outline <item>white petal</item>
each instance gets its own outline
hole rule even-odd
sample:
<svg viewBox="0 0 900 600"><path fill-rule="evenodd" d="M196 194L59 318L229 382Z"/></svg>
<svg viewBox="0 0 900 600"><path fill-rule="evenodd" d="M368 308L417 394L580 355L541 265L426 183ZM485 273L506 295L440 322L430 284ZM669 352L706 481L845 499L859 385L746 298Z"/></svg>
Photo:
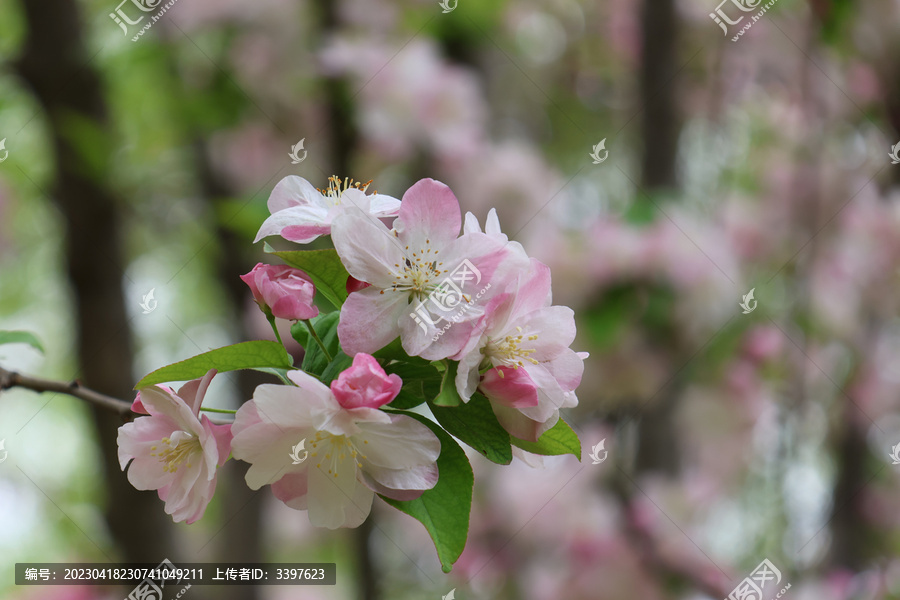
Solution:
<svg viewBox="0 0 900 600"><path fill-rule="evenodd" d="M355 445L365 457L361 462L392 469L405 469L429 464L435 462L440 454L441 442L429 428L411 417L404 415L391 415L392 422L388 424L378 423L360 423L362 432L353 438Z"/></svg>
<svg viewBox="0 0 900 600"><path fill-rule="evenodd" d="M388 228L375 217L356 210L347 210L334 219L332 226L332 240L337 251L349 273L358 280L367 282L378 288L390 288L394 282L394 275L405 264L405 255L401 243Z"/></svg>
<svg viewBox="0 0 900 600"><path fill-rule="evenodd" d="M288 176L281 180L274 188L268 200L267 206L272 214L293 206L310 205L324 207L326 203L324 197L312 184L302 177L294 176Z"/></svg>
<svg viewBox="0 0 900 600"><path fill-rule="evenodd" d="M366 519L370 511L374 493L357 479L355 459L347 454L344 460L337 462L337 475L327 472L330 465L323 456L320 466L311 466L309 470L309 491L307 495L308 516L312 525L334 529L341 527L356 527Z"/></svg>
<svg viewBox="0 0 900 600"><path fill-rule="evenodd" d="M290 226L329 226L327 208L316 206L294 206L274 213L264 221L257 234L254 243L266 237L274 235L280 235L283 229Z"/></svg>

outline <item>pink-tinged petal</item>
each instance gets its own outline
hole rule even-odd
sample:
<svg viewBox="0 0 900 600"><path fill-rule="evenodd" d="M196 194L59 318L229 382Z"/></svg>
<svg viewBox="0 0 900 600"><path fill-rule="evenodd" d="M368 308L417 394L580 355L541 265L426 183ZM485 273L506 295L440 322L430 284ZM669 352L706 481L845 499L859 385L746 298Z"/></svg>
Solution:
<svg viewBox="0 0 900 600"><path fill-rule="evenodd" d="M422 491L433 488L438 481L439 473L436 462L426 465L403 469L391 469L370 464L364 465L363 472L364 481L374 491L397 500L415 499ZM414 494L408 494L411 490Z"/></svg>
<svg viewBox="0 0 900 600"><path fill-rule="evenodd" d="M201 422L204 428L215 443L211 445L215 446L217 460L216 464L220 466L224 465L228 458L231 452L231 444L233 437L231 429L233 424L213 424L205 414L201 418Z"/></svg>
<svg viewBox="0 0 900 600"><path fill-rule="evenodd" d="M568 402L574 397L561 388L559 383L543 364L533 365L528 363L524 368L535 383L537 387L539 401L536 406L524 407L520 409L523 414L536 421L543 422L558 415L558 409L572 405Z"/></svg>
<svg viewBox="0 0 900 600"><path fill-rule="evenodd" d="M360 423L361 433L353 438L355 445L365 457L360 460L364 465L370 464L391 469L405 469L429 464L435 462L440 454L441 442L428 427L409 416L403 415L390 415L392 423Z"/></svg>
<svg viewBox="0 0 900 600"><path fill-rule="evenodd" d="M294 206L317 205L324 205L324 199L319 191L307 180L298 176L287 176L278 183L273 190L268 200L267 205L272 214Z"/></svg>
<svg viewBox="0 0 900 600"><path fill-rule="evenodd" d="M538 441L540 423L530 419L524 415L517 409L505 406L499 403L492 402L492 408L494 413L502 427L513 436L528 441Z"/></svg>
<svg viewBox="0 0 900 600"><path fill-rule="evenodd" d="M289 507L296 510L307 510L308 479L309 477L307 466L302 472L292 473L286 475L272 485L272 491L275 497Z"/></svg>
<svg viewBox="0 0 900 600"><path fill-rule="evenodd" d="M549 267L536 259L531 259L529 271L520 278L517 288L514 305L511 311L510 322L514 322L519 318L531 312L547 305L551 289L551 276Z"/></svg>
<svg viewBox="0 0 900 600"><path fill-rule="evenodd" d="M354 458L348 455L342 460L338 459L336 463L336 471L328 472L332 463L324 461L309 467L309 491L307 495L308 515L312 525L334 529L341 527L355 527L361 524L370 512L374 493L357 479L357 466Z"/></svg>
<svg viewBox="0 0 900 600"><path fill-rule="evenodd" d="M338 334L341 346L349 356L360 352L371 354L384 347L400 335L400 320L404 318L409 319L409 307L406 295L398 292L381 290L373 286L352 294L346 300L341 310L341 316L338 328Z"/></svg>
<svg viewBox="0 0 900 600"><path fill-rule="evenodd" d="M325 207L317 206L294 206L274 213L263 222L255 238L254 243L268 236L279 235L291 241L305 240L298 243L307 243L319 235L326 235L330 230L328 219L328 211ZM308 239L309 235L316 236ZM305 228L310 228L307 232Z"/></svg>
<svg viewBox="0 0 900 600"><path fill-rule="evenodd" d="M158 489L173 482L174 478L172 474L164 470L165 465L156 457L143 456L134 458L127 472L127 480L138 490L151 490Z"/></svg>
<svg viewBox="0 0 900 600"><path fill-rule="evenodd" d="M310 302L306 301L302 298L291 296L283 296L275 301L270 307L273 315L293 321L311 319L319 314L318 308Z"/></svg>
<svg viewBox="0 0 900 600"><path fill-rule="evenodd" d="M586 353L577 353L569 349L565 349L562 353L555 358L544 365L555 379L558 381L562 389L566 391L574 391L580 384L584 369L584 360L580 355Z"/></svg>
<svg viewBox="0 0 900 600"><path fill-rule="evenodd" d="M120 466L124 470L130 459L142 456L147 456L152 452L151 447L159 444L161 439L169 436L178 426L173 420L166 418L139 417L132 422L119 427L117 441Z"/></svg>
<svg viewBox="0 0 900 600"><path fill-rule="evenodd" d="M200 423L190 407L179 397L156 386L141 388L141 402L151 416L165 416L174 420L178 425L178 429L197 434L201 431Z"/></svg>
<svg viewBox="0 0 900 600"><path fill-rule="evenodd" d="M359 280L368 282L378 288L390 288L395 281L395 276L405 262L403 246L398 238L378 219L359 210L346 210L335 218L332 227L332 239L336 250L349 274Z"/></svg>
<svg viewBox="0 0 900 600"><path fill-rule="evenodd" d="M132 412L140 414L149 414L142 404L140 397L140 392L138 391L134 400L131 408Z"/></svg>
<svg viewBox="0 0 900 600"><path fill-rule="evenodd" d="M212 379L217 373L217 369L210 369L202 378L193 380L186 383L179 389L177 395L186 402L195 416L199 416L199 410Z"/></svg>
<svg viewBox="0 0 900 600"><path fill-rule="evenodd" d="M167 501L166 512L172 515L174 521L179 522L183 521L190 525L203 517L205 511L214 494L216 486L216 478L198 484L190 497L184 502L176 506L172 506L173 510L169 511L169 504Z"/></svg>
<svg viewBox="0 0 900 600"><path fill-rule="evenodd" d="M509 325L510 329L506 331L506 335L511 335L518 331L515 327L520 327L521 331L516 335L523 335L526 339L521 343L521 347L536 350L528 357L541 362L552 360L567 350L574 340L576 333L576 326L572 309L564 306L551 306L539 308L515 319L510 320ZM532 340L526 338L535 334L538 339Z"/></svg>
<svg viewBox="0 0 900 600"><path fill-rule="evenodd" d="M502 366L491 369L485 373L479 387L483 394L493 402L514 408L521 408L538 405L537 385L523 368L515 369L510 367Z"/></svg>
<svg viewBox="0 0 900 600"><path fill-rule="evenodd" d="M432 247L441 248L459 236L462 219L458 200L448 186L432 179L422 179L407 190L403 197L398 217L394 224L395 229L405 244L420 246L419 240L429 239Z"/></svg>
<svg viewBox="0 0 900 600"><path fill-rule="evenodd" d="M352 276L349 276L345 287L348 294L370 287L371 284L357 279Z"/></svg>
<svg viewBox="0 0 900 600"><path fill-rule="evenodd" d="M382 194L374 194L369 197L371 202L370 210L372 214L380 218L393 217L397 215L400 209L401 201L396 198Z"/></svg>
<svg viewBox="0 0 900 600"><path fill-rule="evenodd" d="M398 394L402 386L402 381L398 375L393 374L389 376L373 356L363 353L357 353L354 357L351 367L343 371L330 385L333 395L344 409L352 409L364 407L369 408L378 408L392 401Z"/></svg>
<svg viewBox="0 0 900 600"><path fill-rule="evenodd" d="M330 225L305 224L300 225L291 225L284 227L281 231L281 236L285 239L292 242L304 244L311 242L321 236L329 235L331 230Z"/></svg>
<svg viewBox="0 0 900 600"><path fill-rule="evenodd" d="M204 462L200 455L193 455L192 458L188 458L186 463L179 466L172 481L166 500L166 513L171 514L179 507L191 501L195 484L207 485L209 480L206 476L201 478L201 474L206 472ZM198 492L202 492L203 487L198 487Z"/></svg>

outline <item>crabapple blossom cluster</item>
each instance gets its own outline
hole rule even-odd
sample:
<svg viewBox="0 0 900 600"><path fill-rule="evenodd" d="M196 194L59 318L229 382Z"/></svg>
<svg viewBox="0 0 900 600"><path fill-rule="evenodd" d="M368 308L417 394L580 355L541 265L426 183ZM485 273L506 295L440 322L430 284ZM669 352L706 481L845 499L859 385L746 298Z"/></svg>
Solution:
<svg viewBox="0 0 900 600"><path fill-rule="evenodd" d="M416 183L399 200L368 190L369 184L331 176L324 191L293 175L276 185L268 202L271 215L261 226L256 241L273 235L301 245L329 235L334 249L266 251L284 261L283 265L259 264L242 278L278 336L275 318L293 321L292 335L306 351L298 368L280 342L256 341L220 348L158 370L141 380L133 411L142 415L119 430L119 461L135 488L156 490L175 521L200 519L215 490L216 471L229 457L250 463L245 482L254 490L270 485L275 496L291 508L307 511L311 524L331 528L358 526L368 517L375 495L424 523L435 539L445 529L467 529L473 482L472 470L457 438L498 464L509 464L515 452L581 455L578 437L560 417L560 409L575 406L586 354L571 350L576 324L571 308L552 305L550 269L502 233L495 210L488 213L484 230L471 212L463 218L458 200L448 186L427 178ZM278 376L280 383L261 384L228 424L215 424L199 413L206 390L217 371L257 368ZM458 558L463 546L440 544L437 551L446 570ZM197 377L176 393L162 382Z"/></svg>

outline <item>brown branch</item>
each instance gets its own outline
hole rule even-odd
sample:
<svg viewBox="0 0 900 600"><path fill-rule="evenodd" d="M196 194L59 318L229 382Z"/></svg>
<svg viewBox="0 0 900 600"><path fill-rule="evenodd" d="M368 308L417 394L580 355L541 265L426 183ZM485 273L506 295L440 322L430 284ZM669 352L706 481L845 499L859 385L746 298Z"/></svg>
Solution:
<svg viewBox="0 0 900 600"><path fill-rule="evenodd" d="M69 382L42 379L19 374L0 367L0 391L17 387L31 390L40 393L60 393L75 397L128 418L146 415L135 413L131 410L132 402L127 401L102 394L84 386L77 379ZM210 418L211 422L218 425L231 423L232 421Z"/></svg>
<svg viewBox="0 0 900 600"><path fill-rule="evenodd" d="M57 393L66 394L83 400L124 416L131 416L135 414L131 409L131 402L107 396L85 387L78 381L65 382L42 379L26 376L0 367L0 391L18 387L28 389L40 393Z"/></svg>

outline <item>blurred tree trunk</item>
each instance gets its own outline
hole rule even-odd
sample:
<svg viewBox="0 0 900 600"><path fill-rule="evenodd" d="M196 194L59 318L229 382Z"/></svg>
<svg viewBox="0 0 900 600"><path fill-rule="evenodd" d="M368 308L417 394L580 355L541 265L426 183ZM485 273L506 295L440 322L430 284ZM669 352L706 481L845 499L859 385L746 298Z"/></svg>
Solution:
<svg viewBox="0 0 900 600"><path fill-rule="evenodd" d="M641 188L653 197L659 193L671 192L677 188L677 146L680 129L680 121L677 109L677 81L674 76L676 71L678 21L675 10L675 0L645 0L642 10L642 53L640 77L641 104L643 108L642 133ZM682 378L676 377L659 393L658 398L645 408L641 416L638 446L635 468L637 472L655 471L675 476L678 469L679 456L674 421L678 398L682 390Z"/></svg>
<svg viewBox="0 0 900 600"><path fill-rule="evenodd" d="M224 303L237 326L240 342L253 338L243 318L243 307L250 290L239 277L253 268L248 263L249 240L240 239L233 231L222 225L222 204L235 194L214 171L207 142L197 140L194 145L197 169L203 195L211 211L216 214L216 233L221 256L218 262L218 279L225 288ZM216 548L215 560L220 562L243 563L257 563L266 560L262 547L262 512L264 493L248 489L244 479L250 463L233 461L220 472L218 494L222 495L224 528ZM241 402L250 401L257 385L270 381L258 372L243 370L235 373ZM259 586L231 586L221 588L217 595L217 600L257 600L263 596Z"/></svg>
<svg viewBox="0 0 900 600"><path fill-rule="evenodd" d="M324 82L324 91L329 113L329 124L327 130L330 134L331 164L334 173L342 177L348 177L353 149L358 138L352 101L347 82L341 78L326 78ZM356 561L358 594L362 600L380 600L382 595L376 575L377 569L371 546L373 524L376 514L374 510L360 527L351 531L353 550ZM339 27L338 3L331 0L316 0L319 13L321 40L324 40Z"/></svg>
<svg viewBox="0 0 900 600"><path fill-rule="evenodd" d="M86 55L79 11L75 0L22 1L28 29L24 50L16 66L46 112L55 162L51 195L65 219L65 250L67 271L72 286L79 377L86 385L113 396L124 398L133 397L132 348L122 289L123 261L120 243L120 208L117 200L104 183L111 149L106 110L101 84ZM112 534L127 561L158 562L167 557L177 563L171 542L174 529L155 492L138 492L128 482L117 461L117 429L122 420L116 415L92 408L100 444L107 493L106 518ZM88 145L95 160L87 161L83 150Z"/></svg>
<svg viewBox="0 0 900 600"><path fill-rule="evenodd" d="M641 105L643 110L642 131L643 150L642 159L642 186L650 193L677 187L676 161L680 122L677 105L677 89L675 75L678 69L677 35L679 23L675 8L675 0L644 0L642 12L642 46L640 78Z"/></svg>

